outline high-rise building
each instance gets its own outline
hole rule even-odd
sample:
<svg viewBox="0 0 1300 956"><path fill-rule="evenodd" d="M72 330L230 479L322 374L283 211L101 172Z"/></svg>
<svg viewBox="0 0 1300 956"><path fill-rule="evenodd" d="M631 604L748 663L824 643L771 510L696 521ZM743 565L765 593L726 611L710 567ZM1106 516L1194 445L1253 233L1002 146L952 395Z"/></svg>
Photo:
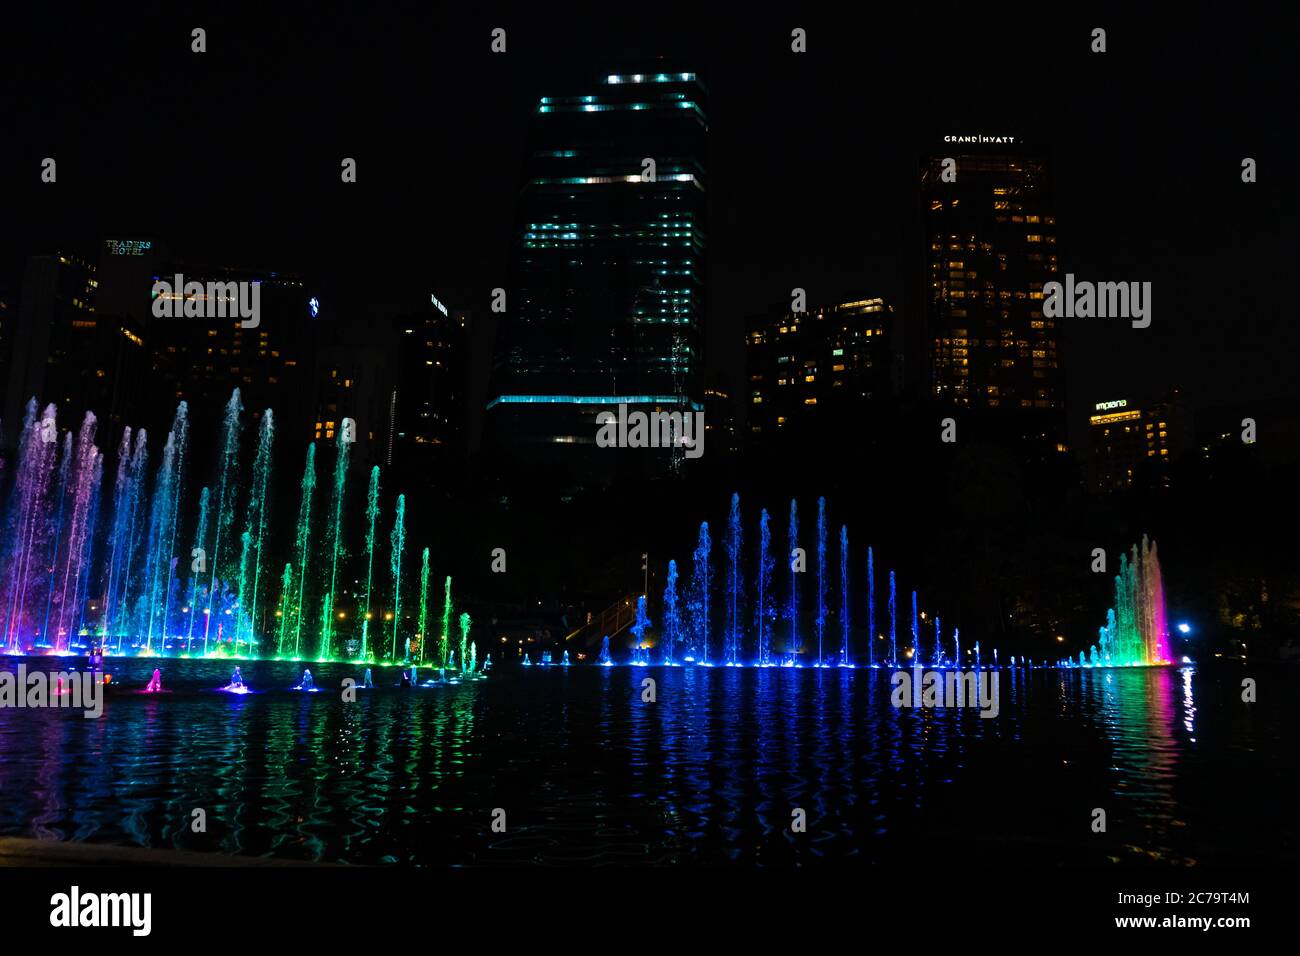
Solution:
<svg viewBox="0 0 1300 956"><path fill-rule="evenodd" d="M435 294L430 296L430 304L419 312L394 319L397 347L394 413L393 458L398 471L442 485L458 482L463 477L467 346L466 316L450 310Z"/></svg>
<svg viewBox="0 0 1300 956"><path fill-rule="evenodd" d="M15 442L27 402L36 397L39 406L55 403L65 424L76 421L89 410L95 413L102 426L130 420L140 413L147 379L148 360L142 324L131 317L106 314L98 306L100 286L98 266L90 259L68 251L28 258L24 274L20 306L7 347L9 354L4 407L1 412L7 442Z"/></svg>
<svg viewBox="0 0 1300 956"><path fill-rule="evenodd" d="M543 96L537 105L512 254L508 297L501 317L486 419L486 452L497 461L498 476L520 475L568 487L605 483L627 466L651 475L681 465L675 450L647 449L633 461L596 446L596 415L621 403L640 409L697 410L702 407L701 356L704 272L706 89L693 72L610 73L577 95Z"/></svg>
<svg viewBox="0 0 1300 956"><path fill-rule="evenodd" d="M837 431L842 435L860 429L863 415L875 404L893 397L896 391L892 363L893 308L878 296L751 320L746 336L748 446L772 447L786 443L789 436L811 442Z"/></svg>
<svg viewBox="0 0 1300 956"><path fill-rule="evenodd" d="M349 419L354 427L349 463L359 474L378 464L387 471L395 459L397 393L393 369L396 350L390 336L376 334L375 326L361 327L347 323L323 331L323 339L317 347L311 399L314 417L311 439L330 446L337 441Z"/></svg>
<svg viewBox="0 0 1300 956"><path fill-rule="evenodd" d="M9 381L13 357L14 339L16 334L19 314L17 295L0 288L0 374L5 382ZM5 419L8 398L6 388L0 391L0 451L7 447L6 435L12 423ZM17 427L22 427L20 422Z"/></svg>
<svg viewBox="0 0 1300 956"><path fill-rule="evenodd" d="M1064 383L1058 323L1042 315L1043 286L1057 277L1059 267L1048 158L1010 136L951 135L924 160L920 178L924 244L922 301L929 393L943 405L966 411L987 433L1027 441L1044 453L1065 450Z"/></svg>
<svg viewBox="0 0 1300 956"><path fill-rule="evenodd" d="M1176 397L1144 405L1121 398L1096 403L1089 418L1090 456L1088 473L1090 489L1101 494L1137 487L1152 490L1166 489L1170 486L1171 466L1192 443L1190 413Z"/></svg>
<svg viewBox="0 0 1300 956"><path fill-rule="evenodd" d="M151 314L146 327L158 383L167 402L185 398L193 409L220 408L238 386L245 409L274 408L278 430L284 435L305 438L310 416L307 403L316 335L313 330L324 306L307 288L304 280L296 275L238 267L177 264L164 267L155 278L174 282L174 274L182 275L186 283L257 283L260 287L260 312L255 325L245 326L240 317L187 318L158 318Z"/></svg>

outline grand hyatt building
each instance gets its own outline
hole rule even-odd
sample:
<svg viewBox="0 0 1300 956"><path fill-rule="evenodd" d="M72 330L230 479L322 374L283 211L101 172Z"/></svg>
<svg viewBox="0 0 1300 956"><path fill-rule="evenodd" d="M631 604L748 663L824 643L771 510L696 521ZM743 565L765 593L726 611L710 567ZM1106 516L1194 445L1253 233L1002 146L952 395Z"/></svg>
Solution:
<svg viewBox="0 0 1300 956"><path fill-rule="evenodd" d="M1065 449L1063 374L1058 323L1042 315L1043 284L1056 278L1059 269L1049 161L1043 153L1023 147L1018 137L957 132L944 137L922 161L920 198L924 245L922 302L929 392L943 406L966 412L981 432L1029 445L1028 452L1040 458ZM954 163L945 182L945 159Z"/></svg>
<svg viewBox="0 0 1300 956"><path fill-rule="evenodd" d="M501 315L486 412L484 448L491 472L508 487L514 478L569 489L604 485L623 475L654 476L681 470L684 456L672 450L615 451L596 447L596 415L623 402L632 408L692 411L703 408L701 356L704 268L706 89L693 72L609 73L575 95L543 96L537 104L513 244L506 307Z"/></svg>

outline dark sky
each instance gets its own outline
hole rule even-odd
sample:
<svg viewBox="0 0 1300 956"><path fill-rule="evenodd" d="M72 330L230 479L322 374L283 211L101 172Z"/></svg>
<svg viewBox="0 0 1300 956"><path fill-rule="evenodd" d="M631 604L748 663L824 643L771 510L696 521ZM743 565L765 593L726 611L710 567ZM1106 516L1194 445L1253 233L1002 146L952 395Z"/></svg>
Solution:
<svg viewBox="0 0 1300 956"><path fill-rule="evenodd" d="M225 3L183 12L162 4L9 12L0 39L0 216L0 291L16 292L23 256L110 235L164 237L185 254L325 274L336 301L350 313L433 290L453 304L482 309L490 288L503 283L529 114L540 94L583 91L596 76L662 55L695 67L711 88L708 345L712 365L735 373L742 320L805 287L814 303L858 292L891 296L905 317L916 307L907 284L919 156L948 130L1013 133L1052 150L1061 260L1081 278L1153 281L1154 325L1141 331L1116 321L1074 320L1065 330L1073 415L1104 397L1146 398L1177 385L1198 405L1294 394L1297 336L1291 283L1300 243L1294 166L1297 14L1294 5L1212 7L1204 2L1054 13L1048 5L981 13L941 5L777 10L653 4L547 7L545 14L424 3L398 13L358 4L339 14L320 4L266 3L245 14ZM58 184L39 184L39 163L47 155L58 159ZM358 185L338 182L343 155L359 160ZM793 26L809 30L809 53L788 52ZM488 52L493 26L509 31L506 55ZM208 54L190 53L192 27L208 29ZM1240 183L1243 156L1259 161L1259 183ZM1090 53L1090 30L1108 31L1108 53Z"/></svg>

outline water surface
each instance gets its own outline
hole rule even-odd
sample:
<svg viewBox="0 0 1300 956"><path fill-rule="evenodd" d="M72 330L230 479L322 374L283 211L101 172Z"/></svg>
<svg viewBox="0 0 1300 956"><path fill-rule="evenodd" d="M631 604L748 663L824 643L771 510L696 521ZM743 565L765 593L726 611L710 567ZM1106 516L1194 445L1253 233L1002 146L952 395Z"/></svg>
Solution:
<svg viewBox="0 0 1300 956"><path fill-rule="evenodd" d="M246 681L262 693L239 698L207 690L226 683L231 665L208 661L163 661L166 696L138 696L156 662L118 659L107 666L117 687L97 721L68 710L0 710L0 834L364 864L859 864L941 859L956 872L968 851L970 873L986 864L1295 863L1299 859L1293 801L1300 782L1295 711L1283 706L1300 684L1295 669L1258 672L1261 703L1242 704L1238 668L1000 672L998 717L985 720L974 710L893 709L886 672L799 669L506 667L485 680L404 692L386 687L346 704L336 687L359 670L349 664L312 666L321 694L290 693L303 665L269 662L242 664ZM1107 833L1091 832L1093 808L1107 810ZM641 681L657 680L657 701L642 702ZM807 815L807 833L790 832L795 807ZM396 668L374 668L377 684L396 683ZM506 833L490 830L496 808L506 811ZM206 833L192 832L193 810L206 814Z"/></svg>

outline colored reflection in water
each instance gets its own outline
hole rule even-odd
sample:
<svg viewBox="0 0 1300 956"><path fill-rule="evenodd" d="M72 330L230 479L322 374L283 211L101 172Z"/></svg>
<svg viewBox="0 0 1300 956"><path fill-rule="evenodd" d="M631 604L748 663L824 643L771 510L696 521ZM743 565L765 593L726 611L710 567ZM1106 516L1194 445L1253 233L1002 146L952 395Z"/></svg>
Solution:
<svg viewBox="0 0 1300 956"><path fill-rule="evenodd" d="M492 680L400 691L395 668L375 668L376 690L345 704L336 689L352 668L323 664L316 672L319 695L289 693L299 674L294 664L248 663L244 677L258 693L237 697L207 691L229 677L218 663L169 661L163 697L118 693L98 721L70 711L0 710L0 832L46 838L358 863L492 864L767 864L912 861L956 849L996 853L1000 863L1231 862L1293 851L1295 828L1286 800L1297 784L1296 718L1279 703L1242 704L1235 670L1211 676L1190 668L1004 670L999 673L1000 714L984 720L975 709L910 710L891 707L888 671L775 668L503 668ZM143 687L153 664L119 661L114 683ZM1092 833L1089 814L1097 807L1107 810L1107 834ZM493 809L506 810L507 832L491 832ZM642 701L642 680L657 681L655 702ZM807 816L807 833L790 829L796 808ZM1274 679L1295 687L1298 675L1280 671ZM207 832L195 832L195 810L202 810Z"/></svg>

